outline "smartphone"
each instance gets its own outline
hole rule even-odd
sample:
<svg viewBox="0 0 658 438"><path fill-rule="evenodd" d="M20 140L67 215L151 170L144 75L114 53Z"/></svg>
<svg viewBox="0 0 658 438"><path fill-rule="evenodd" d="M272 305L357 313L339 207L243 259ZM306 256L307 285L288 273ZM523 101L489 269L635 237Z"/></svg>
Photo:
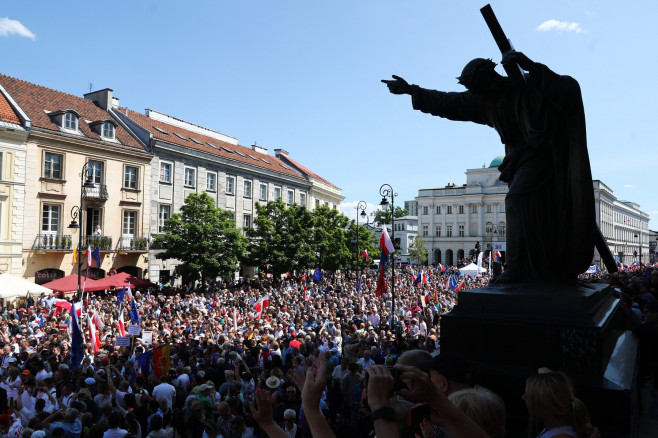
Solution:
<svg viewBox="0 0 658 438"><path fill-rule="evenodd" d="M422 436L422 433L420 427L424 419L430 419L430 405L427 403L420 403L410 408L408 418L408 425L412 430L414 434L418 434Z"/></svg>

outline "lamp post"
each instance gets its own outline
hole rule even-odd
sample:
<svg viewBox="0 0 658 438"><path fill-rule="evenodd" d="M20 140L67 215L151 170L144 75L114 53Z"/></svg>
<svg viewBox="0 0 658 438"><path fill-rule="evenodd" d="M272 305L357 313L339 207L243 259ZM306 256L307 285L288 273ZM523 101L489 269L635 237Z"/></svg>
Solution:
<svg viewBox="0 0 658 438"><path fill-rule="evenodd" d="M493 223L491 228L490 235L490 251L489 268L489 272L490 276L492 275L493 259L493 244L494 238L498 237L497 236L498 226L494 224Z"/></svg>
<svg viewBox="0 0 658 438"><path fill-rule="evenodd" d="M639 234L634 234L634 238L635 236L638 240L638 268L642 269L641 268L641 256L642 252L641 239L641 233L637 233Z"/></svg>
<svg viewBox="0 0 658 438"><path fill-rule="evenodd" d="M394 216L395 211L394 208L394 199L397 195L389 184L383 184L380 188L379 192L382 197L381 206L384 206L388 205L387 197L390 197L391 201L391 226L392 224L391 237L392 241L395 247L395 239ZM390 329L392 333L394 331L395 301L395 262L394 251L391 255L391 304L392 302L391 311Z"/></svg>
<svg viewBox="0 0 658 438"><path fill-rule="evenodd" d="M357 212L356 219L356 266L357 276L358 278L359 269L358 262L360 257L359 240L359 214L362 218L366 218L365 210L368 205L363 201L359 201L356 207Z"/></svg>
<svg viewBox="0 0 658 438"><path fill-rule="evenodd" d="M78 268L77 291L77 297L78 301L82 299L81 292L81 272L82 262L81 249L83 241L83 204L85 189L95 188L95 185L92 180L92 176L89 171L89 166L90 162L88 162L83 165L80 175L81 184L80 197L80 205L72 207L71 212L72 221L68 227L73 233L77 229L79 229L79 239L77 251L78 255ZM79 217L80 223L76 222Z"/></svg>

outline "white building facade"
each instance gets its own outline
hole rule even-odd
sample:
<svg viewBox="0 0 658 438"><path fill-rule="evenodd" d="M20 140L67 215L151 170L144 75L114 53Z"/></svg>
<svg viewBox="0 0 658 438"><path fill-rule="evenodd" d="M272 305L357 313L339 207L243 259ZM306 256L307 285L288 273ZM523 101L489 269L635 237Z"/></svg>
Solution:
<svg viewBox="0 0 658 438"><path fill-rule="evenodd" d="M477 256L475 248L478 243L487 258L491 249L501 252L504 262L506 228L505 199L508 189L507 184L499 180L500 173L497 168L505 157L501 155L495 158L488 167L466 170L466 183L460 186L450 184L442 188L420 189L417 198L419 235L424 241L429 253L428 264L438 264L457 265L465 259L472 259ZM613 195L613 191L599 180L593 180L597 222L612 253L624 263L629 264L638 259L637 254L641 254L643 264L649 260L649 215L641 211L639 205L629 201L620 201ZM597 250L592 263L602 264Z"/></svg>

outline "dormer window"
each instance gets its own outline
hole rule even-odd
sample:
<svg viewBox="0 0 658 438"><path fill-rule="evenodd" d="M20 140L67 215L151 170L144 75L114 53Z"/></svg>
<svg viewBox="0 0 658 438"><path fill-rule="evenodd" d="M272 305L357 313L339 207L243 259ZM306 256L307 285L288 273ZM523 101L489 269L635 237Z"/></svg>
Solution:
<svg viewBox="0 0 658 438"><path fill-rule="evenodd" d="M78 117L73 113L68 112L64 114L64 119L63 128L74 131L78 131Z"/></svg>
<svg viewBox="0 0 658 438"><path fill-rule="evenodd" d="M100 136L102 140L114 142L117 142L116 136L116 132L117 124L114 120L110 119L105 119L88 123L89 125L93 132L94 132Z"/></svg>
<svg viewBox="0 0 658 438"><path fill-rule="evenodd" d="M76 110L72 109L67 109L54 112L50 112L46 111L52 122L59 126L62 131L68 133L68 134L83 135L79 129L79 121L81 116Z"/></svg>
<svg viewBox="0 0 658 438"><path fill-rule="evenodd" d="M106 138L107 139L114 140L115 136L115 126L108 122L104 122L106 123L103 123L102 133L102 137Z"/></svg>

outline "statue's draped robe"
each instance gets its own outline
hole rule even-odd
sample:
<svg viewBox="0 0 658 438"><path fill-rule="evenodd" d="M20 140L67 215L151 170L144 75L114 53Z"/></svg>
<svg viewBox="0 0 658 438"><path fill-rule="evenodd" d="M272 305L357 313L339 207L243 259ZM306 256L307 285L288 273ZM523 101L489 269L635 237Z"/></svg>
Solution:
<svg viewBox="0 0 658 438"><path fill-rule="evenodd" d="M495 128L505 146L506 157L499 167L501 180L508 183L509 191L506 200L506 270L512 270L513 276L527 282L552 282L573 280L590 266L593 257L595 216L593 190L587 149L585 120L580 88L576 80L568 76L558 75L542 64L535 63L527 79L527 85L521 89L510 89L483 97L469 92L443 92L424 89L413 84L412 102L414 109L452 120L474 122Z"/></svg>

